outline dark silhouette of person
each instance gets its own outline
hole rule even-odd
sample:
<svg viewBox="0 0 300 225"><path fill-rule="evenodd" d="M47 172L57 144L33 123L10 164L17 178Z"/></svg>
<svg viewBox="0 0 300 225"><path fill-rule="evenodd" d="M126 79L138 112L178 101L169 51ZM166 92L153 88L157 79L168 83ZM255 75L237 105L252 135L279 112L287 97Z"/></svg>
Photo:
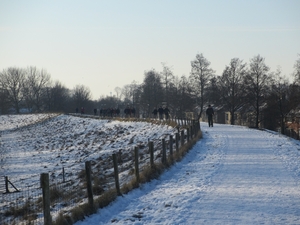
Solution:
<svg viewBox="0 0 300 225"><path fill-rule="evenodd" d="M132 107L130 113L131 111L131 117L135 117L135 115L136 111L134 107Z"/></svg>
<svg viewBox="0 0 300 225"><path fill-rule="evenodd" d="M130 113L131 111L128 105L124 110L124 113L126 118L130 117Z"/></svg>
<svg viewBox="0 0 300 225"><path fill-rule="evenodd" d="M206 115L208 116L208 122L209 128L210 126L213 127L213 119L214 111L212 107L210 106L212 105L208 105L208 107L206 111Z"/></svg>
<svg viewBox="0 0 300 225"><path fill-rule="evenodd" d="M161 105L158 109L159 117L160 121L161 119L162 121L163 117L164 110Z"/></svg>
<svg viewBox="0 0 300 225"><path fill-rule="evenodd" d="M167 106L166 108L165 106L164 110L165 118L167 121L169 119L169 115L170 111Z"/></svg>
<svg viewBox="0 0 300 225"><path fill-rule="evenodd" d="M157 118L157 115L158 111L156 107L155 106L152 112L154 118Z"/></svg>

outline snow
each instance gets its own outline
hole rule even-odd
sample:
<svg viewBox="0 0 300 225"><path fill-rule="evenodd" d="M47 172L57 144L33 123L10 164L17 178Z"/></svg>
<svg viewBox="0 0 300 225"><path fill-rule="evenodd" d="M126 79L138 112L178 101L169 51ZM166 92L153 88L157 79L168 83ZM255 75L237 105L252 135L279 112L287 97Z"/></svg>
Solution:
<svg viewBox="0 0 300 225"><path fill-rule="evenodd" d="M99 209L97 213L88 217L83 221L79 221L75 225L126 224L260 224L300 224L300 142L270 131L262 131L239 126L215 124L214 127L208 127L206 123L201 123L203 137L190 151L182 161L177 163L157 179L145 184L125 195L119 197L106 208ZM146 154L148 140L154 140L157 145L163 137L167 137L177 131L167 125L153 124L141 122L122 122L53 114L37 114L31 115L0 116L0 175L9 177L12 182L18 187L33 185L39 182L40 173L49 172L51 181L60 180L62 167L66 168L67 179L75 175L74 171L84 170L84 162L88 160L94 160L101 166L113 153L120 152L130 155L134 146L139 145L141 154ZM120 181L124 183L128 173L124 173ZM4 205L0 205L3 210Z"/></svg>
<svg viewBox="0 0 300 225"><path fill-rule="evenodd" d="M181 162L177 163L157 180L147 183L125 195L121 197L104 209L99 209L97 213L85 219L76 223L76 225L127 224L230 224L300 224L300 190L299 186L300 176L300 142L272 132L256 130L238 126L216 124L212 127L208 127L205 122L200 124L203 132L203 139L199 141Z"/></svg>
<svg viewBox="0 0 300 225"><path fill-rule="evenodd" d="M100 120L96 118L89 117L85 118L67 115L49 114L33 114L29 115L18 115L0 116L0 177L8 176L9 180L20 190L26 191L30 188L34 192L40 185L40 173L49 173L50 177L50 184L63 182L63 171L65 171L65 181L73 180L73 187L78 187L82 186L78 175L84 170L86 161L93 161L92 171L94 176L106 178L107 183L102 185L104 190L110 189L113 185L113 175L112 171L113 165L111 158L112 154L122 152L122 159L124 163L119 169L120 175L120 184L127 182L135 175L129 175L130 168L133 168L132 151L134 147L139 146L139 152L141 156L147 154L148 148L148 140L152 140L156 148L161 139L168 137L176 131L176 128L162 124L155 124L143 122L124 122L108 120ZM11 195L2 195L0 203L0 209L4 211L10 207ZM55 219L58 213L61 209L61 204L56 204L51 210L56 213L51 216ZM141 166L149 162L149 156L139 161ZM4 179L0 184L0 194L5 192ZM9 184L9 191L15 191ZM160 153L158 151L153 154L156 156ZM40 193L33 193L36 197ZM81 203L88 200L84 198ZM39 212L39 218L43 214Z"/></svg>
<svg viewBox="0 0 300 225"><path fill-rule="evenodd" d="M114 153L122 151L122 153L131 152L132 148L138 145L142 148L146 149L148 138L155 141L174 133L175 129L166 125L152 124L144 122L123 122L76 117L67 115L45 114L34 114L30 115L22 115L0 116L0 129L1 135L0 139L1 153L1 175L22 181L19 185L24 186L39 183L40 173L51 173L51 177L52 181L61 178L62 167L66 167L66 171L79 171L84 169L84 162L91 160L98 160L99 163L108 158Z"/></svg>

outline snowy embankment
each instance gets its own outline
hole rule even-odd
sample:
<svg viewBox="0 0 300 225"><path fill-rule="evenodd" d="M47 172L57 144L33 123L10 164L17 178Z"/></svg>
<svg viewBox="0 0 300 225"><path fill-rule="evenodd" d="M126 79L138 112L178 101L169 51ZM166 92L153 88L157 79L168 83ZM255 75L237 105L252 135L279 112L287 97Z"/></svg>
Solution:
<svg viewBox="0 0 300 225"><path fill-rule="evenodd" d="M132 191L128 194L121 197L104 209L99 209L98 214L93 215L75 225L126 224L173 224L296 224L300 224L300 142L274 133L256 130L238 126L222 125L216 124L212 129L202 122L201 127L203 134L203 139L197 143L194 147L180 163L176 163L171 169L163 174L159 179L143 185L138 189Z"/></svg>
<svg viewBox="0 0 300 225"><path fill-rule="evenodd" d="M20 115L0 116L0 139L1 159L0 163L1 173L1 177L6 176L19 188L39 185L40 173L49 173L51 182L62 182L62 168L65 168L66 180L73 179L78 181L78 175L84 168L86 161L94 161L93 169L105 176L111 174L112 163L110 158L113 153L122 152L122 159L124 163L128 162L122 169L123 173L120 176L120 180L124 179L128 179L128 171L131 167L132 161L132 148L139 145L140 154L146 154L148 147L148 140L152 140L157 143L162 138L167 137L175 131L172 127L166 125L154 124L143 122L124 122L75 117L66 115L44 114L35 114L31 115Z"/></svg>

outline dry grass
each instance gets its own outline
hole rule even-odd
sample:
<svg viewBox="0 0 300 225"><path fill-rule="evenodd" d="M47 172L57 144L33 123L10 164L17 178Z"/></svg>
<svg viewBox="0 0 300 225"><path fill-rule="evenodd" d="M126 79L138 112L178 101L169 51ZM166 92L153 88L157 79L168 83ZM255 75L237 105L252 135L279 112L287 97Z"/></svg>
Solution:
<svg viewBox="0 0 300 225"><path fill-rule="evenodd" d="M115 189L111 189L107 191L102 194L102 195L95 199L95 207L98 208L103 208L107 206L117 198L117 193Z"/></svg>
<svg viewBox="0 0 300 225"><path fill-rule="evenodd" d="M68 213L64 215L61 213L56 219L53 223L53 225L71 225L80 220L83 220L85 216L95 213L96 209L103 208L107 206L113 202L118 196L117 192L114 188L109 190L105 191L102 185L103 181L94 177L93 193L100 196L94 198L94 205L92 209L87 203L81 204L74 208ZM149 182L154 179L157 179L166 169L170 167L175 163L181 161L186 154L195 144L198 140L202 138L201 130L196 136L187 143L186 143L177 150L179 151L174 151L172 156L168 156L166 165L160 162L153 165L147 165L141 168L139 176L139 183L134 175L133 179L121 187L121 193L126 194L134 189L139 187L141 183L142 184ZM164 124L169 125L173 127L177 127L176 123L171 121L147 120L142 120L134 118L128 118L122 119L121 117L120 121L127 121L146 122ZM78 176L79 180L84 180L85 175L85 171L83 169ZM129 173L132 174L136 173L133 168ZM55 196L59 196L61 194L56 192Z"/></svg>
<svg viewBox="0 0 300 225"><path fill-rule="evenodd" d="M71 219L69 216L64 216L63 213L61 213L57 216L56 220L51 224L54 225L68 225L72 224Z"/></svg>
<svg viewBox="0 0 300 225"><path fill-rule="evenodd" d="M152 167L149 165L143 167L139 175L140 181L138 184L136 177L135 177L129 182L125 184L121 187L121 193L126 194L132 190L139 187L141 184L149 182L154 179L157 179L164 171L175 163L181 161L188 151L195 145L198 140L202 138L202 132L200 131L196 136L187 143L180 147L179 150L174 152L173 157L169 156L166 164L159 163L155 163ZM111 203L118 197L117 193L115 189L111 189L104 192L98 197L94 201L94 207L92 210L87 203L80 205L76 207L71 210L70 214L66 215L60 214L56 220L52 225L71 225L80 220L83 220L85 216L89 215L96 211L96 209L103 208L107 206ZM93 185L99 185L101 182L96 181ZM104 189L100 188L101 192Z"/></svg>
<svg viewBox="0 0 300 225"><path fill-rule="evenodd" d="M36 214L38 213L33 210L33 205L35 204L39 204L39 202L34 203L30 201L26 201L26 203L21 206L10 207L10 208L3 213L3 214L5 217L9 217L18 218L18 217L22 218L27 221L27 224L32 224L30 223L37 219L38 215ZM4 224L6 224L5 222Z"/></svg>
<svg viewBox="0 0 300 225"><path fill-rule="evenodd" d="M50 200L51 202L55 201L55 200L63 197L64 195L63 190L61 190L57 187L59 186L54 185L56 186L51 187L50 190Z"/></svg>
<svg viewBox="0 0 300 225"><path fill-rule="evenodd" d="M114 118L112 119L117 120L123 122L145 122L153 124L170 125L168 126L176 127L178 125L175 121L169 120L161 120L150 118L141 119L139 118L124 118L116 117L118 118ZM106 119L110 119L108 118L103 118Z"/></svg>
<svg viewBox="0 0 300 225"><path fill-rule="evenodd" d="M78 221L83 220L87 216L92 214L96 212L96 209L103 208L107 206L113 202L119 196L114 188L106 191L105 192L103 186L102 188L103 180L94 177L93 189L93 193L100 196L94 198L94 204L92 208L88 203L81 204L75 207L69 212L64 214L61 212L53 222L53 225L71 225ZM126 194L134 189L139 187L142 184L149 182L154 179L157 179L166 169L170 167L175 163L181 161L187 153L195 144L198 140L202 138L201 130L196 136L187 143L186 143L177 150L179 151L174 151L172 156L168 156L166 164L160 162L153 165L147 165L141 168L139 176L139 183L134 175L132 180L121 187L121 193ZM25 217L24 211L28 216L28 211L31 218L23 218L29 221L33 221L36 219L36 215L34 212L30 212L30 202L24 204L22 208L12 208L5 212L5 216L21 217ZM56 186L53 186L50 191L51 195L51 201L61 198L65 197L65 193ZM82 170L79 177L83 180L85 172ZM135 174L134 169L131 172L131 174ZM74 198L74 192L71 198Z"/></svg>

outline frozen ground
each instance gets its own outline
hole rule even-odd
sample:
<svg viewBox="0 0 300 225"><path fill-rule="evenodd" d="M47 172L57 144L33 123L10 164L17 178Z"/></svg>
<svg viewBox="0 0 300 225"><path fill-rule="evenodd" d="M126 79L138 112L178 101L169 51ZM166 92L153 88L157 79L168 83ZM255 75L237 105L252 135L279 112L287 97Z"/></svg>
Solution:
<svg viewBox="0 0 300 225"><path fill-rule="evenodd" d="M153 124L142 122L122 122L105 120L101 120L90 118L83 118L65 115L47 114L36 114L32 115L20 115L0 116L0 150L1 156L0 167L1 177L7 176L18 186L26 186L39 184L40 173L50 173L52 182L57 182L62 179L62 168L64 167L66 172L66 176L74 176L83 169L86 161L93 160L99 167L108 161L113 153L117 153L121 151L124 156L132 157L131 153L134 146L139 146L141 154L148 149L148 140L157 141L174 133L174 128L166 125Z"/></svg>
<svg viewBox="0 0 300 225"><path fill-rule="evenodd" d="M168 224L172 225L181 224L282 224L300 224L300 142L271 132L255 130L237 126L215 124L212 129L202 122L203 139L197 143L182 162L178 163L158 179L148 183L124 196L120 197L108 207L101 209L95 214L75 224L78 225L123 224Z"/></svg>

